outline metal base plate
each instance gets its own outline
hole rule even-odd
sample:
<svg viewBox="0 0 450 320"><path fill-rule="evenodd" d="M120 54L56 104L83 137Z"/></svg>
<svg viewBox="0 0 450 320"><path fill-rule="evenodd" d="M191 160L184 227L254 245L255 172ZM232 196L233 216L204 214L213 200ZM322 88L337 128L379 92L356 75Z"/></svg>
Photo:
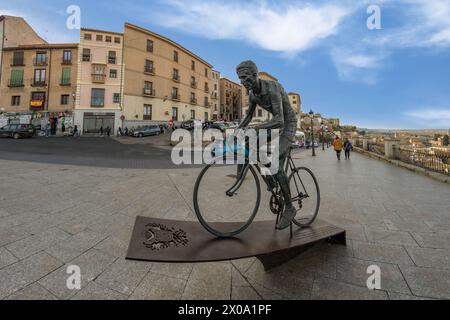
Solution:
<svg viewBox="0 0 450 320"><path fill-rule="evenodd" d="M127 259L144 261L178 263L188 263L226 261L252 257L257 257L264 265L267 270L282 264L293 258L307 249L315 243L325 240L344 245L346 244L346 235L344 230L320 221L315 222L310 228L300 229L294 226L292 238L288 229L284 231L275 231L275 221L255 222L244 232L235 238L225 239L215 238L204 229L199 222L174 221L145 217L137 217L127 255ZM229 226L234 223L224 223Z"/></svg>

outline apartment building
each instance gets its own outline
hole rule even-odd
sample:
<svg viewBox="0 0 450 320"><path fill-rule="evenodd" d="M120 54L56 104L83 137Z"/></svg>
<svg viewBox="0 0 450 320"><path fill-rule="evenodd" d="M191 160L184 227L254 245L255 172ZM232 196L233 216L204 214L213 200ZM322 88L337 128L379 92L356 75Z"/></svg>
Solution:
<svg viewBox="0 0 450 320"><path fill-rule="evenodd" d="M242 119L242 86L226 78L220 78L220 112L219 119L227 121L234 121Z"/></svg>
<svg viewBox="0 0 450 320"><path fill-rule="evenodd" d="M259 107L258 107L254 114L253 119L255 121L259 121L264 122L271 119L271 114L265 110ZM243 85L242 88L242 93L243 91L242 98L243 114L244 118L247 115L249 107L249 94ZM278 81L278 79L266 72L259 72L259 75L260 79L274 81Z"/></svg>
<svg viewBox="0 0 450 320"><path fill-rule="evenodd" d="M19 17L3 15L0 18L0 82L2 77L3 60L7 65L10 61L3 59L3 49L6 48L18 47L19 45L42 44L48 43L38 35L32 28L23 18Z"/></svg>
<svg viewBox="0 0 450 320"><path fill-rule="evenodd" d="M291 105L295 112L297 116L297 127L300 128L301 128L301 120L302 106L302 102L300 94L294 92L290 92L288 95Z"/></svg>
<svg viewBox="0 0 450 320"><path fill-rule="evenodd" d="M42 116L57 119L71 116L74 105L74 100L76 89L78 44L38 44L36 45L20 45L16 47L3 48L3 74L0 86L0 105L6 112L17 113L38 113Z"/></svg>
<svg viewBox="0 0 450 320"><path fill-rule="evenodd" d="M172 120L177 123L192 119L197 119L205 121L212 119L213 111L212 106L215 80L212 65L177 43L167 38L138 26L126 23L124 30L124 51L125 71L124 102L123 107L125 122L130 125L134 123L141 124L146 121L165 122Z"/></svg>
<svg viewBox="0 0 450 320"><path fill-rule="evenodd" d="M220 106L220 72L213 69L212 74L212 92L211 96L212 120L216 121L219 120Z"/></svg>
<svg viewBox="0 0 450 320"><path fill-rule="evenodd" d="M101 128L105 129L110 128L111 132L115 134L122 125L123 87L124 78L123 49L123 34L114 32L83 28L80 32L80 40L78 60L78 73L76 93L75 114L75 123L82 134L95 134L99 132ZM130 79L131 83L135 80Z"/></svg>

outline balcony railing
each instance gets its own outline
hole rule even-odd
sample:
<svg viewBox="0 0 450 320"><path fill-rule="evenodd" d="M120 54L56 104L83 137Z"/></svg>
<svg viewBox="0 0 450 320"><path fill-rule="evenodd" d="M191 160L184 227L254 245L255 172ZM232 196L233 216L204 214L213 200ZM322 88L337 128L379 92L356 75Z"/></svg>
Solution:
<svg viewBox="0 0 450 320"><path fill-rule="evenodd" d="M149 88L143 88L143 94L144 96L148 96L152 97L155 96L155 89Z"/></svg>
<svg viewBox="0 0 450 320"><path fill-rule="evenodd" d="M396 158L403 162L407 163L433 171L445 174L450 176L450 152L443 151L427 150L408 149L400 147L396 147L395 150Z"/></svg>
<svg viewBox="0 0 450 320"><path fill-rule="evenodd" d="M63 86L70 86L71 84L71 79L69 78L62 78L60 82L60 85Z"/></svg>
<svg viewBox="0 0 450 320"><path fill-rule="evenodd" d="M24 81L21 79L9 79L8 82L8 87L14 87L12 88L17 87L15 88L20 87L24 87Z"/></svg>
<svg viewBox="0 0 450 320"><path fill-rule="evenodd" d="M191 104L196 105L197 105L197 100L198 102L197 98L191 98L190 101Z"/></svg>
<svg viewBox="0 0 450 320"><path fill-rule="evenodd" d="M11 66L13 67L17 67L21 66L19 67L25 66L24 59L12 59L11 62Z"/></svg>
<svg viewBox="0 0 450 320"><path fill-rule="evenodd" d="M72 65L72 60L70 59L71 60L67 59L63 59L62 61L62 65Z"/></svg>
<svg viewBox="0 0 450 320"><path fill-rule="evenodd" d="M172 100L178 101L182 100L180 98L180 96L181 95L172 93Z"/></svg>
<svg viewBox="0 0 450 320"><path fill-rule="evenodd" d="M176 82L180 82L180 76L177 74L173 74L172 79L172 80Z"/></svg>
<svg viewBox="0 0 450 320"><path fill-rule="evenodd" d="M205 87L205 93L209 93L210 92L209 87Z"/></svg>
<svg viewBox="0 0 450 320"><path fill-rule="evenodd" d="M116 62L117 58L114 56L107 56L108 65L109 64L116 64Z"/></svg>
<svg viewBox="0 0 450 320"><path fill-rule="evenodd" d="M38 58L40 59L34 58L33 61L34 65L37 66L47 66L48 64L48 58L46 57L44 58Z"/></svg>
<svg viewBox="0 0 450 320"><path fill-rule="evenodd" d="M210 105L209 101L205 101L204 103L204 107L206 108L210 108L211 107L211 103Z"/></svg>
<svg viewBox="0 0 450 320"><path fill-rule="evenodd" d="M191 88L192 88L196 89L198 86L198 82L192 81L191 82L190 86L191 84Z"/></svg>
<svg viewBox="0 0 450 320"><path fill-rule="evenodd" d="M47 86L47 84L46 80L40 80L32 79L31 82L31 86L36 87L43 87Z"/></svg>
<svg viewBox="0 0 450 320"><path fill-rule="evenodd" d="M90 54L83 54L82 57L82 61L85 62L90 62L92 59L92 55Z"/></svg>
<svg viewBox="0 0 450 320"><path fill-rule="evenodd" d="M144 69L144 73L152 75L156 74L155 73L155 68L153 67L147 67L147 65Z"/></svg>

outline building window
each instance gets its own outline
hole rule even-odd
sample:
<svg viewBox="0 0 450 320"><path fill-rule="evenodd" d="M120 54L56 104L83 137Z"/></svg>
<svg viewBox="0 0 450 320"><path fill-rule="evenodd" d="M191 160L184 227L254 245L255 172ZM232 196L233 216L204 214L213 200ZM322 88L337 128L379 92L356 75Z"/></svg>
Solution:
<svg viewBox="0 0 450 320"><path fill-rule="evenodd" d="M174 87L172 89L172 99L177 100L179 100L178 88Z"/></svg>
<svg viewBox="0 0 450 320"><path fill-rule="evenodd" d="M68 105L69 103L69 95L61 95L61 105Z"/></svg>
<svg viewBox="0 0 450 320"><path fill-rule="evenodd" d="M46 79L46 69L35 69L34 78L34 85L45 85Z"/></svg>
<svg viewBox="0 0 450 320"><path fill-rule="evenodd" d="M196 96L194 92L191 93L191 98L190 100L191 104L195 104L193 105L197 104L197 101Z"/></svg>
<svg viewBox="0 0 450 320"><path fill-rule="evenodd" d="M121 38L120 37L116 37L115 36L114 41L116 44L120 44L121 42Z"/></svg>
<svg viewBox="0 0 450 320"><path fill-rule="evenodd" d="M191 110L191 119L195 119L195 110Z"/></svg>
<svg viewBox="0 0 450 320"><path fill-rule="evenodd" d="M112 37L110 36L105 36L105 42L111 43L112 41Z"/></svg>
<svg viewBox="0 0 450 320"><path fill-rule="evenodd" d="M103 108L104 106L105 89L97 89L93 88L91 92L91 107L96 108Z"/></svg>
<svg viewBox="0 0 450 320"><path fill-rule="evenodd" d="M68 68L63 68L62 71L61 85L71 85L71 69L70 67Z"/></svg>
<svg viewBox="0 0 450 320"><path fill-rule="evenodd" d="M104 83L105 81L106 74L105 73L106 65L94 64L92 66L92 77L93 77L92 81L98 83Z"/></svg>
<svg viewBox="0 0 450 320"><path fill-rule="evenodd" d="M114 93L113 96L113 103L120 103L120 94L118 93Z"/></svg>
<svg viewBox="0 0 450 320"><path fill-rule="evenodd" d="M178 121L178 108L174 107L172 109L172 120L174 121Z"/></svg>
<svg viewBox="0 0 450 320"><path fill-rule="evenodd" d="M263 115L263 111L260 109L258 109L258 117L262 117Z"/></svg>
<svg viewBox="0 0 450 320"><path fill-rule="evenodd" d="M63 64L71 64L72 60L72 51L70 50L65 50L63 53Z"/></svg>
<svg viewBox="0 0 450 320"><path fill-rule="evenodd" d="M108 56L108 63L111 64L116 64L116 51L109 51Z"/></svg>
<svg viewBox="0 0 450 320"><path fill-rule="evenodd" d="M117 78L117 70L113 69L111 69L110 72L110 78L114 78L113 79Z"/></svg>
<svg viewBox="0 0 450 320"><path fill-rule="evenodd" d="M92 40L92 35L88 33L84 34L84 40Z"/></svg>
<svg viewBox="0 0 450 320"><path fill-rule="evenodd" d="M152 40L147 40L147 51L149 52L153 52L154 46L154 44Z"/></svg>
<svg viewBox="0 0 450 320"><path fill-rule="evenodd" d="M144 84L144 95L150 96L154 95L153 86L153 82L147 81L145 81Z"/></svg>
<svg viewBox="0 0 450 320"><path fill-rule="evenodd" d="M208 70L209 69L205 68L205 77L208 77Z"/></svg>
<svg viewBox="0 0 450 320"><path fill-rule="evenodd" d="M209 93L209 85L206 81L205 86L205 92L208 93Z"/></svg>
<svg viewBox="0 0 450 320"><path fill-rule="evenodd" d="M14 52L13 55L13 60L12 65L15 66L24 66L24 52Z"/></svg>
<svg viewBox="0 0 450 320"><path fill-rule="evenodd" d="M84 48L86 49L83 49L82 61L85 62L90 62L91 58L91 51L92 50Z"/></svg>
<svg viewBox="0 0 450 320"><path fill-rule="evenodd" d="M96 35L96 41L98 41L102 42L103 40L103 35Z"/></svg>
<svg viewBox="0 0 450 320"><path fill-rule="evenodd" d="M143 120L152 120L152 105L148 105L146 104L144 105Z"/></svg>
<svg viewBox="0 0 450 320"><path fill-rule="evenodd" d="M180 81L179 72L179 70L177 69L173 69L173 80L178 81Z"/></svg>
<svg viewBox="0 0 450 320"><path fill-rule="evenodd" d="M154 65L153 61L149 60L146 60L145 67L145 72L148 73L149 73L153 74L154 72Z"/></svg>
<svg viewBox="0 0 450 320"><path fill-rule="evenodd" d="M193 59L191 62L191 68L194 72L195 70L195 62Z"/></svg>
<svg viewBox="0 0 450 320"><path fill-rule="evenodd" d="M179 56L178 51L174 51L174 55L173 58L175 62L178 62L179 60Z"/></svg>
<svg viewBox="0 0 450 320"><path fill-rule="evenodd" d="M191 78L191 86L192 88L196 88L197 86L196 78L193 76Z"/></svg>
<svg viewBox="0 0 450 320"><path fill-rule="evenodd" d="M23 78L24 70L12 70L11 73L11 78L9 84L10 87L20 87L24 86Z"/></svg>
<svg viewBox="0 0 450 320"><path fill-rule="evenodd" d="M11 103L12 106L20 106L21 98L21 96L12 96Z"/></svg>
<svg viewBox="0 0 450 320"><path fill-rule="evenodd" d="M43 110L45 106L46 93L44 92L32 92L31 97L31 109L36 110Z"/></svg>
<svg viewBox="0 0 450 320"><path fill-rule="evenodd" d="M47 52L37 52L36 54L35 61L35 65L46 65L47 63Z"/></svg>
<svg viewBox="0 0 450 320"><path fill-rule="evenodd" d="M209 113L207 112L205 112L205 122L209 121Z"/></svg>

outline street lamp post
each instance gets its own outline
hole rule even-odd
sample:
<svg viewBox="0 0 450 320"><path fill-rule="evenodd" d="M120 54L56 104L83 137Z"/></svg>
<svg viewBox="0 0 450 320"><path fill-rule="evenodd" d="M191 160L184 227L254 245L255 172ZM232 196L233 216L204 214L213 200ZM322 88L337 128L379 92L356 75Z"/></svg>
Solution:
<svg viewBox="0 0 450 320"><path fill-rule="evenodd" d="M325 151L325 140L324 131L325 127L323 124L321 127L322 139L322 143L323 151Z"/></svg>
<svg viewBox="0 0 450 320"><path fill-rule="evenodd" d="M309 114L311 117L311 128L312 144L312 156L315 157L316 155L315 149L314 136L314 113L312 109L309 113Z"/></svg>

